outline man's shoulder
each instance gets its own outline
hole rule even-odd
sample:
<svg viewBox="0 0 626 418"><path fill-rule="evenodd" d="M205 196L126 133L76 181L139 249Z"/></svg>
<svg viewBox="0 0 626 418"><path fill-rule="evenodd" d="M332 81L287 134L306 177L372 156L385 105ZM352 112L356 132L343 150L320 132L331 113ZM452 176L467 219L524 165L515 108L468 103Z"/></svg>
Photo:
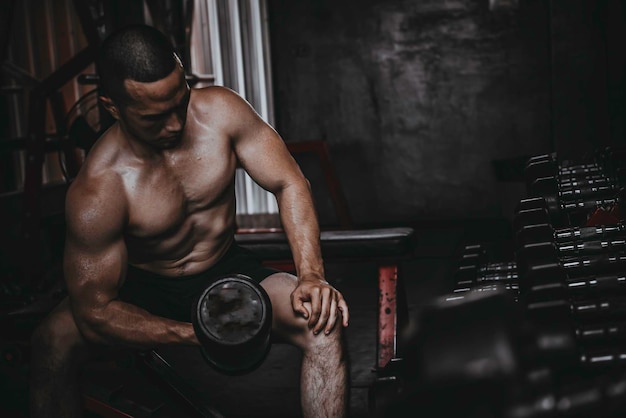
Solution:
<svg viewBox="0 0 626 418"><path fill-rule="evenodd" d="M95 202L102 198L107 198L114 199L118 201L122 200L124 190L123 179L116 167L117 161L101 149L95 148L89 154L75 179L73 181L68 191L67 198L68 202L74 202L82 206L91 202Z"/></svg>
<svg viewBox="0 0 626 418"><path fill-rule="evenodd" d="M210 86L202 88L193 89L192 103L201 109L212 110L228 107L235 106L244 102L243 98L236 92L224 86Z"/></svg>

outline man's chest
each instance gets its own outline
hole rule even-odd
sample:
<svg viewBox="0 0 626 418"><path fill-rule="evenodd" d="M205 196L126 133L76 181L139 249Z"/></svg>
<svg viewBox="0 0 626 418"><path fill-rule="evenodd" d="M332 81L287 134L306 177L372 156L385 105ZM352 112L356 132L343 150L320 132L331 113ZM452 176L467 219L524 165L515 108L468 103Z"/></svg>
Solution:
<svg viewBox="0 0 626 418"><path fill-rule="evenodd" d="M176 156L165 164L158 165L143 173L128 184L128 229L134 236L153 237L165 236L178 233L194 214L201 214L223 206L234 200L234 179L236 164L235 156L226 151L219 155L212 153L188 153Z"/></svg>

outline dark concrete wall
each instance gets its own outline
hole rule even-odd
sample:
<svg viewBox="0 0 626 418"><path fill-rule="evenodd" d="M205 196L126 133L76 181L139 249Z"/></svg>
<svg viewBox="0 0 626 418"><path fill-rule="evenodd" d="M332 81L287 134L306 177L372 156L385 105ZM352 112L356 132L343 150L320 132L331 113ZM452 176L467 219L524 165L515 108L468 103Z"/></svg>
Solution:
<svg viewBox="0 0 626 418"><path fill-rule="evenodd" d="M322 0L270 0L269 4L274 83L278 130L287 141L325 139L328 143L356 223L405 222L427 219L479 218L510 215L502 201L503 189L518 187L512 183L500 184L493 169L492 161L548 152L552 149L551 129L548 1L521 1L518 10L508 14L490 12L487 0L372 0L350 1Z"/></svg>

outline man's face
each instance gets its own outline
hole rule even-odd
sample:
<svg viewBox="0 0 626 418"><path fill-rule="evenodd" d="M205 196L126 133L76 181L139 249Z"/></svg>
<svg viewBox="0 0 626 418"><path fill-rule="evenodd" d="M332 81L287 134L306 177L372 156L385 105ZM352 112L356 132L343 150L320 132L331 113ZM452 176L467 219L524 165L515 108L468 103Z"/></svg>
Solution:
<svg viewBox="0 0 626 418"><path fill-rule="evenodd" d="M167 149L175 147L180 143L185 123L190 94L190 88L186 82L183 67L177 66L166 78L153 82L144 83L132 80L125 80L124 85L131 101L126 105L119 108L119 117L127 131L137 139L157 149Z"/></svg>

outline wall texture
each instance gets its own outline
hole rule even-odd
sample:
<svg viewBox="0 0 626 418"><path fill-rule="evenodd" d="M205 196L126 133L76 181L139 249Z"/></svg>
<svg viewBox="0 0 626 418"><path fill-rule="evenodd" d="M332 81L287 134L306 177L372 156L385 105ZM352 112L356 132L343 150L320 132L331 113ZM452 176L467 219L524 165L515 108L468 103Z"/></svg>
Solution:
<svg viewBox="0 0 626 418"><path fill-rule="evenodd" d="M316 0L269 0L269 6L277 123L277 129L286 141L325 139L328 143L356 223L388 223L441 219L498 217L503 215L502 190L494 171L493 161L543 153L551 150L550 123L550 68L546 1L525 1L512 13L490 12L487 0L372 0L350 1Z"/></svg>

